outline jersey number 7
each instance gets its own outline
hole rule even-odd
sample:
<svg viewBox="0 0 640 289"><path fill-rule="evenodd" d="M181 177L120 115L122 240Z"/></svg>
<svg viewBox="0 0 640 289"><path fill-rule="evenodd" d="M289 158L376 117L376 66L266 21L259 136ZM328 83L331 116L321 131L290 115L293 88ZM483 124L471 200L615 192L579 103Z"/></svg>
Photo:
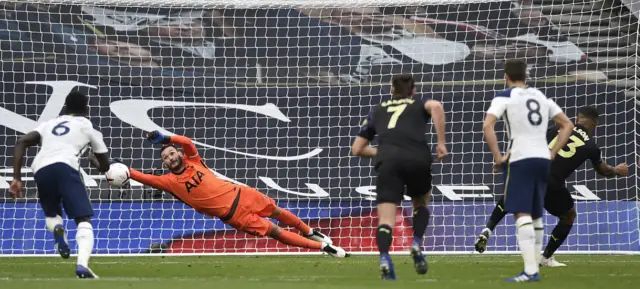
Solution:
<svg viewBox="0 0 640 289"><path fill-rule="evenodd" d="M570 138L570 142L567 143L567 147L570 149L567 151L561 149L558 153L561 157L566 158L570 158L575 155L576 151L577 148L585 145L585 142L577 136L573 135ZM549 144L550 149L556 144L558 137L556 136Z"/></svg>
<svg viewBox="0 0 640 289"><path fill-rule="evenodd" d="M403 104L396 106L392 106L387 109L387 112L392 113L393 113L389 121L388 125L388 129L396 128L395 127L396 125L399 117L403 112L408 104Z"/></svg>

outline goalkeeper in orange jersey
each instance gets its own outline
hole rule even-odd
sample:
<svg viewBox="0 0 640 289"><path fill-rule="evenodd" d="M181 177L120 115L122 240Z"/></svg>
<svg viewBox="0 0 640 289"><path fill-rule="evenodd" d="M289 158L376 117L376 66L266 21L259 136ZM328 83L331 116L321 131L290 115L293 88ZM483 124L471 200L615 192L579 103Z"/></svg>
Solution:
<svg viewBox="0 0 640 289"><path fill-rule="evenodd" d="M291 212L277 206L274 200L255 189L231 183L218 178L206 165L200 156L195 146L189 138L182 136L166 136L158 131L153 131L147 135L147 139L154 144L165 144L160 150L163 165L171 172L161 176L142 173L130 168L130 178L160 190L168 192L200 213L213 217L217 217L222 221L238 230L252 235L263 236L269 236L285 244L305 248L320 250L334 257L345 257L349 255L341 248L333 245L329 237L311 228ZM264 217L273 218L286 225L294 227L301 232L303 236L282 229ZM179 151L175 144L180 144L183 152Z"/></svg>

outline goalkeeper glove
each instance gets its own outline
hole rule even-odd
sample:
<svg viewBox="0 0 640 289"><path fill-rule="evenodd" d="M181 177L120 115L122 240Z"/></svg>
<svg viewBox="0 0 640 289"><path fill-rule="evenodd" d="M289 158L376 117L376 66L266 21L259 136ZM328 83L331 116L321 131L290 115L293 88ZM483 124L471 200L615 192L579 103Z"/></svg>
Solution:
<svg viewBox="0 0 640 289"><path fill-rule="evenodd" d="M151 143L156 144L162 143L163 144L168 144L170 141L170 136L166 136L164 135L160 132L156 130L147 134L147 137L146 137Z"/></svg>

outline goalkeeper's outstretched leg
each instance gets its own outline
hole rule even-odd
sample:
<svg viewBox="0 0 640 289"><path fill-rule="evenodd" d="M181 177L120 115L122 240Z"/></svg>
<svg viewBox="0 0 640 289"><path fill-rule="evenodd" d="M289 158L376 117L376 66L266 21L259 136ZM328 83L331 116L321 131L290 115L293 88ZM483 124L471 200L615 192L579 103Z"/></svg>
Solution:
<svg viewBox="0 0 640 289"><path fill-rule="evenodd" d="M325 235L317 231L312 229L299 218L292 213L276 205L274 200L255 189L251 188L242 188L240 193L238 203L232 217L226 223L239 230L252 235L263 236L269 236L285 244L298 247L312 249L321 250L335 257L348 257L349 255L342 248L333 245L331 239ZM286 225L294 227L302 233L301 235L285 230L265 218L273 218Z"/></svg>
<svg viewBox="0 0 640 289"><path fill-rule="evenodd" d="M319 242L314 240L308 239L302 236L283 229L269 221L266 222L269 222L271 227L268 234L270 237L283 243L288 245L305 248L320 250L334 257L342 258L350 256L345 250L337 246L324 242Z"/></svg>
<svg viewBox="0 0 640 289"><path fill-rule="evenodd" d="M276 207L269 217L277 220L281 223L288 226L294 227L303 234L306 238L320 242L324 242L329 244L333 244L333 241L329 237L322 233L317 230L311 228L306 224L298 217L289 211L280 207Z"/></svg>

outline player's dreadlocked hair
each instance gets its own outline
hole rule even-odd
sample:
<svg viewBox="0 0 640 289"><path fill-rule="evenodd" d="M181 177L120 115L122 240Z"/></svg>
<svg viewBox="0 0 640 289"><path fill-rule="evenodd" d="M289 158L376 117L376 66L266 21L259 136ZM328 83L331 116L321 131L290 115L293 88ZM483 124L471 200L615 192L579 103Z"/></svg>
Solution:
<svg viewBox="0 0 640 289"><path fill-rule="evenodd" d="M399 74L393 76L392 81L392 86L394 90L394 96L401 98L407 98L412 96L415 85L415 81L411 74Z"/></svg>
<svg viewBox="0 0 640 289"><path fill-rule="evenodd" d="M597 122L599 117L599 114L596 108L592 106L584 106L586 107L582 107L579 111L579 115Z"/></svg>

